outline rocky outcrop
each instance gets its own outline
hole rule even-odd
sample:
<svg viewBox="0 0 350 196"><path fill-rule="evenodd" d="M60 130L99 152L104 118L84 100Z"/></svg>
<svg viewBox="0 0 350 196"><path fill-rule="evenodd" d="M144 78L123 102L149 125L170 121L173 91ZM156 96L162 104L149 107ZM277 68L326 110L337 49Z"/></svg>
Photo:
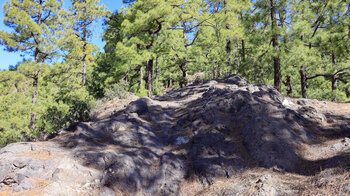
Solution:
<svg viewBox="0 0 350 196"><path fill-rule="evenodd" d="M153 99L141 98L121 106L108 115L102 115L93 121L80 123L50 141L34 143L20 143L8 145L0 151L0 194L37 195L197 195L293 195L303 193L305 185L301 183L311 174L315 174L323 167L333 168L339 165L337 160L331 161L339 153L347 150L348 143L344 139L347 133L350 116L346 112L341 115L318 109L307 100L295 100L285 97L269 86L252 84L238 76L234 75L221 80L204 82L203 84L192 85ZM317 149L326 149L317 155Z"/></svg>

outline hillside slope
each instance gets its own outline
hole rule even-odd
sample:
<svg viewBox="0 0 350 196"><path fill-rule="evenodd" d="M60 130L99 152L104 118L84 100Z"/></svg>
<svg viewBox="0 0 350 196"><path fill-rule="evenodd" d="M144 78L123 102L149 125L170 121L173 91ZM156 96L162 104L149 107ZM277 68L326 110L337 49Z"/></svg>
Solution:
<svg viewBox="0 0 350 196"><path fill-rule="evenodd" d="M80 123L51 140L44 142L11 144L0 150L0 195L295 195L350 194L349 166L350 134L350 104L340 104L303 99L293 99L282 96L274 88L264 85L251 84L235 74L223 80L211 81L196 85L192 85L153 99L141 98L131 102L124 100L114 109L108 108L108 114L98 115L93 121Z"/></svg>

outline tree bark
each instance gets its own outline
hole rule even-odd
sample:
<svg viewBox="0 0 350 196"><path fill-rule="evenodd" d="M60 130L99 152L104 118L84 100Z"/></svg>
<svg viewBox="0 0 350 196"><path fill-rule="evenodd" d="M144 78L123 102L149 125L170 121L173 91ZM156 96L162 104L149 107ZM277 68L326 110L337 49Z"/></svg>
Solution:
<svg viewBox="0 0 350 196"><path fill-rule="evenodd" d="M232 59L231 50L232 52L231 44L231 40L229 39L227 39L226 44L226 50L227 56L226 65L229 69L228 68L228 73L226 74L231 75L232 71Z"/></svg>
<svg viewBox="0 0 350 196"><path fill-rule="evenodd" d="M331 79L332 81L332 91L336 91L337 89L337 81L338 79L337 74L334 74ZM333 51L332 56L332 62L333 66L336 66L337 62L336 55ZM337 96L336 93L333 101L337 101Z"/></svg>
<svg viewBox="0 0 350 196"><path fill-rule="evenodd" d="M338 80L337 75L333 75L332 78L332 90L333 92L337 90L337 86ZM337 95L335 92L335 96L333 100L334 101L336 102L337 100Z"/></svg>
<svg viewBox="0 0 350 196"><path fill-rule="evenodd" d="M153 94L153 61L155 60L151 59L149 60L148 60L146 69L147 79L147 85L148 95L150 98Z"/></svg>
<svg viewBox="0 0 350 196"><path fill-rule="evenodd" d="M169 89L172 85L172 79L170 77L168 80L168 87Z"/></svg>
<svg viewBox="0 0 350 196"><path fill-rule="evenodd" d="M32 89L33 87L32 96L32 103L34 107L37 103L38 87L38 71L36 71L35 76L33 78ZM37 115L35 111L34 110L31 114L30 129L33 131L36 127L36 117Z"/></svg>
<svg viewBox="0 0 350 196"><path fill-rule="evenodd" d="M292 96L293 94L293 90L291 80L291 76L289 75L288 74L287 79L285 84L287 88L287 94L288 96Z"/></svg>
<svg viewBox="0 0 350 196"><path fill-rule="evenodd" d="M336 55L335 53L332 53L332 64L335 66L337 62Z"/></svg>
<svg viewBox="0 0 350 196"><path fill-rule="evenodd" d="M332 79L332 91L335 91L337 88L337 81L338 79L337 74L334 74L331 79ZM336 54L333 52L332 55L332 62L333 66L336 66L337 62Z"/></svg>
<svg viewBox="0 0 350 196"><path fill-rule="evenodd" d="M32 88L32 103L34 107L37 103L38 91L39 70L37 68L32 78L33 79ZM31 114L30 126L30 130L33 131L35 130L36 126L36 120L37 114L35 110L36 109L34 109ZM38 47L36 47L34 52L34 56L36 65L38 65L40 62L40 51ZM37 24L40 25L41 25L42 21L42 13L40 12L37 19ZM42 0L39 1L39 2L41 6L44 2ZM35 37L33 37L37 45L41 44L39 43L35 40Z"/></svg>
<svg viewBox="0 0 350 196"><path fill-rule="evenodd" d="M241 43L242 41L242 62L245 62L245 40L242 39Z"/></svg>
<svg viewBox="0 0 350 196"><path fill-rule="evenodd" d="M332 91L333 91L337 90L337 86L338 80L337 75L333 75L332 78Z"/></svg>
<svg viewBox="0 0 350 196"><path fill-rule="evenodd" d="M277 27L277 22L275 6L275 1L277 0L270 0L271 10L271 29L273 34L272 36L272 40L275 53L277 53L279 52L278 45L278 35L276 31ZM274 87L275 87L277 91L281 92L281 73L280 66L281 68L279 54L275 54L273 58L274 60Z"/></svg>
<svg viewBox="0 0 350 196"><path fill-rule="evenodd" d="M182 79L180 81L180 87L182 88L186 86L187 84L187 57L186 57L183 63L180 64L180 69L182 72Z"/></svg>
<svg viewBox="0 0 350 196"><path fill-rule="evenodd" d="M32 103L34 107L37 103L38 89L38 84L39 70L35 70L35 72L32 78L33 79L32 88ZM36 126L36 119L37 115L34 108L34 110L31 114L30 127L31 131L35 130ZM35 51L35 62L37 65L40 61L40 52L38 48L36 48Z"/></svg>
<svg viewBox="0 0 350 196"><path fill-rule="evenodd" d="M229 70L227 74L230 75L231 75L232 71L232 56L231 52L232 52L231 40L229 37L226 41L226 48L227 58L226 65L229 69L227 70ZM225 15L227 14L228 10L226 9L227 3L226 1L222 2L224 3L224 9ZM229 24L226 24L226 29L229 30L230 30L230 28Z"/></svg>
<svg viewBox="0 0 350 196"><path fill-rule="evenodd" d="M144 88L143 87L143 67L141 64L140 69L140 89Z"/></svg>
<svg viewBox="0 0 350 196"><path fill-rule="evenodd" d="M84 55L83 61L83 65L82 80L82 86L85 86L86 84L86 56Z"/></svg>
<svg viewBox="0 0 350 196"><path fill-rule="evenodd" d="M156 60L156 66L155 73L156 77L155 75L156 83L156 89L158 89L159 75L159 61L158 63L159 58L157 55Z"/></svg>
<svg viewBox="0 0 350 196"><path fill-rule="evenodd" d="M307 98L307 79L304 66L301 66L300 69L301 86L302 97L305 98Z"/></svg>
<svg viewBox="0 0 350 196"><path fill-rule="evenodd" d="M226 64L227 66L231 66L232 62L231 51L232 51L231 44L231 40L229 39L227 39L226 44L227 61Z"/></svg>

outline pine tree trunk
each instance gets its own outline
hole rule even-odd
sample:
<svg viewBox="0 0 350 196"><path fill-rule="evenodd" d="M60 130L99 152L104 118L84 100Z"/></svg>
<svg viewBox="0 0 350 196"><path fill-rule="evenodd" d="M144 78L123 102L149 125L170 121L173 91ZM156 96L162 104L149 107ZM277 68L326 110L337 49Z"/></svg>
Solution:
<svg viewBox="0 0 350 196"><path fill-rule="evenodd" d="M187 58L186 56L184 63L183 62L180 66L180 70L182 71L182 79L180 81L180 87L182 88L186 86L187 84Z"/></svg>
<svg viewBox="0 0 350 196"><path fill-rule="evenodd" d="M236 66L235 64L234 74L237 74L239 69L240 69L241 65L241 61L239 60L238 60ZM239 51L240 49L240 44L238 40L237 40L235 44L236 46L236 51ZM240 59L241 55L242 54L236 53L235 54L235 59L239 59Z"/></svg>
<svg viewBox="0 0 350 196"><path fill-rule="evenodd" d="M37 103L38 89L38 82L39 72L40 71L36 70L32 79L33 79L32 88L32 103L34 107ZM36 117L37 115L35 109L34 110L31 114L30 127L31 131L34 131L36 127ZM39 49L36 49L35 52L35 63L39 64L40 59L39 55L40 55Z"/></svg>
<svg viewBox="0 0 350 196"><path fill-rule="evenodd" d="M337 62L336 58L336 54L334 53L332 53L332 64L335 66Z"/></svg>
<svg viewBox="0 0 350 196"><path fill-rule="evenodd" d="M159 75L159 61L158 63L159 58L157 55L156 60L156 66L155 73L156 77L155 75L156 81L156 89L158 89Z"/></svg>
<svg viewBox="0 0 350 196"><path fill-rule="evenodd" d="M18 87L17 83L14 83L15 89L16 94L17 93L21 91L19 90Z"/></svg>
<svg viewBox="0 0 350 196"><path fill-rule="evenodd" d="M226 48L227 58L226 65L228 69L228 73L226 74L231 75L232 71L232 59L231 50L232 52L231 44L231 40L229 39L227 39L226 44Z"/></svg>
<svg viewBox="0 0 350 196"><path fill-rule="evenodd" d="M331 79L332 79L332 91L336 91L337 89L337 81L338 79L336 74L334 75L333 75ZM332 60L333 66L336 66L337 62L336 54L333 52L332 55ZM337 101L337 95L335 95L335 97L333 101Z"/></svg>
<svg viewBox="0 0 350 196"><path fill-rule="evenodd" d="M333 75L332 78L332 91L333 91L337 90L337 86L338 80L336 75Z"/></svg>
<svg viewBox="0 0 350 196"><path fill-rule="evenodd" d="M82 61L83 61L83 65L82 80L82 86L85 86L86 84L86 59L87 53L86 55L87 39L87 19L84 19L83 30L84 31L83 34L83 43L84 41L83 49L83 53L84 55ZM83 2L86 3L86 1Z"/></svg>
<svg viewBox="0 0 350 196"><path fill-rule="evenodd" d="M141 64L140 69L140 89L144 88L143 87L143 67Z"/></svg>
<svg viewBox="0 0 350 196"><path fill-rule="evenodd" d="M275 53L277 53L279 52L278 45L278 37L277 30L275 29L279 28L277 26L277 22L275 6L275 0L270 0L271 8L271 28L273 35L272 40ZM273 60L274 58L274 87L275 87L277 91L281 92L281 72L280 67L281 67L280 63L280 59L278 54L275 54Z"/></svg>
<svg viewBox="0 0 350 196"><path fill-rule="evenodd" d="M232 73L232 56L231 52L232 54L231 38L228 38L226 41L226 48L227 58L226 65L229 71L228 71L227 75L231 75ZM226 15L228 11L226 7L227 6L227 2L225 1L223 1L224 7L224 11L225 15ZM226 29L229 30L230 30L230 28L229 24L226 24Z"/></svg>
<svg viewBox="0 0 350 196"><path fill-rule="evenodd" d="M277 90L277 91L281 92L281 77L280 62L280 58L278 57L274 57L274 71L275 69L274 74L274 86Z"/></svg>
<svg viewBox="0 0 350 196"><path fill-rule="evenodd" d="M245 62L245 40L242 40L242 62Z"/></svg>
<svg viewBox="0 0 350 196"><path fill-rule="evenodd" d="M337 87L338 79L336 75L333 75L332 78L332 91L336 91L337 89ZM338 99L337 100L337 95L335 92L335 96L333 100L334 101L336 102Z"/></svg>
<svg viewBox="0 0 350 196"><path fill-rule="evenodd" d="M293 92L293 90L291 80L291 76L289 75L288 74L286 84L287 90L287 94L288 96L292 96Z"/></svg>
<svg viewBox="0 0 350 196"><path fill-rule="evenodd" d="M37 103L38 87L38 72L36 72L35 76L33 78L32 89L33 87L32 96L32 103L34 107ZM33 131L36 127L36 117L37 115L35 111L34 110L31 114L30 129Z"/></svg>
<svg viewBox="0 0 350 196"><path fill-rule="evenodd" d="M302 97L305 98L307 98L307 79L304 66L301 66L300 69L301 86Z"/></svg>
<svg viewBox="0 0 350 196"><path fill-rule="evenodd" d="M82 86L85 86L86 84L86 59L84 55L83 61L83 65L82 80Z"/></svg>
<svg viewBox="0 0 350 196"><path fill-rule="evenodd" d="M332 91L335 91L337 88L337 75L333 75L332 78ZM337 62L336 54L333 52L332 55L332 63L334 67L336 66Z"/></svg>
<svg viewBox="0 0 350 196"><path fill-rule="evenodd" d="M150 59L147 63L146 71L147 77L147 85L148 95L150 98L153 94L153 59Z"/></svg>
<svg viewBox="0 0 350 196"><path fill-rule="evenodd" d="M172 87L172 79L170 79L172 78L168 79L168 88Z"/></svg>
<svg viewBox="0 0 350 196"><path fill-rule="evenodd" d="M231 51L232 51L231 46L231 41L229 38L226 42L226 47L227 59L226 64L227 66L231 66L232 62Z"/></svg>
<svg viewBox="0 0 350 196"><path fill-rule="evenodd" d="M34 106L37 104L38 90L39 71L40 70L36 69L32 79L33 79L32 88L32 102L33 106ZM30 126L30 130L33 131L35 130L36 126L36 120L37 114L34 107L34 109L34 111L32 111L31 115ZM40 61L40 50L37 48L36 47L34 53L35 63L38 65ZM40 12L38 16L37 24L40 25L41 25L42 21L42 13ZM45 2L41 1L40 0L40 5L41 5ZM35 44L39 44L41 43L37 43Z"/></svg>

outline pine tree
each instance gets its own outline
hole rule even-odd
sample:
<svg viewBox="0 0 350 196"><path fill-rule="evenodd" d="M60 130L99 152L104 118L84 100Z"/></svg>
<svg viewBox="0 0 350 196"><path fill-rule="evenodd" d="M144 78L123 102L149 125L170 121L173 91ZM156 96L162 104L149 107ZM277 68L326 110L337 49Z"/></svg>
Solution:
<svg viewBox="0 0 350 196"><path fill-rule="evenodd" d="M62 1L54 0L12 0L4 4L5 20L4 18L5 23L8 27L13 28L13 32L0 31L0 40L1 44L5 45L7 50L15 52L19 51L25 54L29 54L33 57L34 63L31 64L30 72L26 76L32 79L32 104L36 106L38 97L38 86L40 74L40 64L46 62L44 61L57 55L56 46L56 38L58 30L56 24L58 16L57 11L62 7ZM34 109L31 114L30 129L35 130L37 114Z"/></svg>
<svg viewBox="0 0 350 196"><path fill-rule="evenodd" d="M155 51L157 50L158 45L156 45L159 35L166 25L167 20L167 16L171 16L171 7L170 2L167 2L159 0L150 0L152 1L139 0L126 10L125 19L122 25L123 31L122 29L123 36L128 39L125 39L116 46L120 56L124 56L128 58L127 63L131 66L139 67L140 66L146 65L146 84L148 92L148 96L153 96L153 74L154 64L156 57ZM128 53L129 50L132 53Z"/></svg>
<svg viewBox="0 0 350 196"><path fill-rule="evenodd" d="M104 47L104 51L96 55L96 61L97 65L93 69L92 76L92 80L89 85L90 91L98 98L102 98L104 94L104 88L109 85L117 83L127 75L127 67L122 65L123 59L116 54L117 43L122 41L124 37L122 37L121 29L121 25L123 21L123 13L118 13L120 12L116 11L104 22L107 27L103 35L103 40L107 43Z"/></svg>
<svg viewBox="0 0 350 196"><path fill-rule="evenodd" d="M349 18L346 13L348 9L348 3L339 1L330 2L326 1L321 1L316 4L312 4L306 1L294 1L292 23L293 31L290 32L291 44L289 45L292 62L300 67L300 89L302 97L308 97L307 89L311 90L311 97L318 98L323 97L335 100L338 93L342 94L342 97L346 97L346 89L347 81L342 77L346 77L349 70L348 62L349 46L348 28ZM337 92L337 86L340 77L342 83L340 88L343 88L343 93ZM292 71L294 66L287 68Z"/></svg>
<svg viewBox="0 0 350 196"><path fill-rule="evenodd" d="M108 13L103 5L99 5L100 0L72 0L72 7L70 8L71 16L71 24L73 31L70 32L71 36L69 41L72 43L68 49L69 53L67 57L68 59L76 61L81 62L82 66L81 74L82 76L82 86L86 85L87 66L91 64L93 57L93 52L97 49L88 41L92 36L92 25L98 21L101 18L107 15Z"/></svg>
<svg viewBox="0 0 350 196"><path fill-rule="evenodd" d="M252 82L274 85L277 90L290 96L297 96L316 98L346 100L349 95L349 69L348 65L350 29L348 13L349 1L323 1L281 0L257 1L215 0L202 1L198 0L175 0L163 1L155 0L149 1L139 0L137 1L124 1L129 7L120 12L117 17L109 21L110 25L106 30L107 44L104 52L98 55L98 66L94 75L102 80L96 85L100 95L106 85L123 80L129 82L129 90L143 94L146 80L146 87L150 96L153 91L157 92L161 88L183 86L187 85L187 76L199 72L204 72L206 78L220 78L233 73L242 75ZM153 84L156 84L156 90L153 90Z"/></svg>

